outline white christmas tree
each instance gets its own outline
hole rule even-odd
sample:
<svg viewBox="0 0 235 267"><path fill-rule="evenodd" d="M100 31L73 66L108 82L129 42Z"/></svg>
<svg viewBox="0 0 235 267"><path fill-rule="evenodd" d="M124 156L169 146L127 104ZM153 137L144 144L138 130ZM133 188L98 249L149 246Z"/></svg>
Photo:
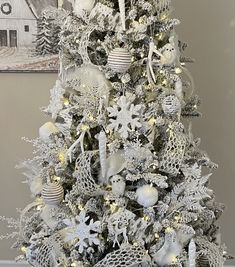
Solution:
<svg viewBox="0 0 235 267"><path fill-rule="evenodd" d="M60 42L60 74L55 86L51 91L51 101L45 112L51 115L52 121L47 123L40 128L40 137L32 141L35 148L35 158L22 163L33 196L35 200L22 211L19 223L6 218L1 218L20 229L17 240L15 247L19 248L25 253L18 259L26 259L32 266L39 267L71 266L98 267L163 266L200 266L221 267L228 256L220 240L217 222L223 211L224 206L215 202L214 192L209 188L210 169L217 167L199 147L200 139L193 137L191 124L182 119L201 116L198 110L199 99L194 94L194 83L186 65L193 60L185 56L186 45L178 39L175 28L180 22L170 17L172 9L170 0L98 0L73 0L74 12L66 17L61 31Z"/></svg>

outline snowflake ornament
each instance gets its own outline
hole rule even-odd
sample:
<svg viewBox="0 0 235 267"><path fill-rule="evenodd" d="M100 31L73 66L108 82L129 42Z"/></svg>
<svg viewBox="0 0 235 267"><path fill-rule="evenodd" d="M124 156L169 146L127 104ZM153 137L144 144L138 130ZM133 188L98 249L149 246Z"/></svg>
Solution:
<svg viewBox="0 0 235 267"><path fill-rule="evenodd" d="M90 218L91 217L87 216L85 210L82 210L79 215L74 219L68 219L64 220L64 222L68 227L63 230L64 240L66 242L74 242L75 240L75 247L79 247L79 253L83 253L85 248L86 248L93 245L99 245L100 241L98 237L98 233L100 233L100 228L101 222L99 221L94 222L92 218L88 224L88 222Z"/></svg>
<svg viewBox="0 0 235 267"><path fill-rule="evenodd" d="M109 112L110 122L108 129L118 131L123 139L127 139L128 137L128 133L135 130L137 128L141 127L141 123L139 121L139 117L140 111L142 107L141 105L135 105L125 96L121 96L119 100L118 99L117 104L112 107L107 108L108 112Z"/></svg>

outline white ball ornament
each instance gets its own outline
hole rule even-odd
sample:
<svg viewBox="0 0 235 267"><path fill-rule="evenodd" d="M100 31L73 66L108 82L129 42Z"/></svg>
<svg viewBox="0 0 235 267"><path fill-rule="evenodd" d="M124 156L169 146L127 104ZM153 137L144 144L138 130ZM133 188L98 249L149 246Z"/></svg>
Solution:
<svg viewBox="0 0 235 267"><path fill-rule="evenodd" d="M44 141L45 142L46 142L50 141L50 137L52 134L56 134L59 133L59 129L55 126L55 124L51 122L48 122L46 123L42 126L40 127L39 131L39 135L40 139Z"/></svg>
<svg viewBox="0 0 235 267"><path fill-rule="evenodd" d="M181 105L180 101L177 96L173 95L170 95L168 96L163 99L162 106L163 112L167 115L173 115L179 113L181 109Z"/></svg>
<svg viewBox="0 0 235 267"><path fill-rule="evenodd" d="M49 183L45 185L42 190L42 198L43 198L46 205L55 206L59 205L62 202L64 198L64 190L62 186L58 183Z"/></svg>
<svg viewBox="0 0 235 267"><path fill-rule="evenodd" d="M158 191L156 188L151 185L145 185L137 189L136 193L137 197L137 203L146 208L154 206L158 201L158 195L159 197Z"/></svg>
<svg viewBox="0 0 235 267"><path fill-rule="evenodd" d="M123 48L116 48L112 51L111 51L108 57L108 65L114 72L119 73L123 73L127 72L131 65L131 55L129 51L127 49Z"/></svg>

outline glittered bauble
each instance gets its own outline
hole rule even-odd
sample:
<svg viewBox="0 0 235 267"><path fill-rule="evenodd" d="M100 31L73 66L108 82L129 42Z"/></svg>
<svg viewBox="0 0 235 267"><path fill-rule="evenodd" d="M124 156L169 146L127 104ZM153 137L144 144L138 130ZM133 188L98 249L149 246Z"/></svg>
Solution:
<svg viewBox="0 0 235 267"><path fill-rule="evenodd" d="M165 114L168 115L173 115L179 112L180 112L181 108L181 104L179 99L175 96L173 95L172 95L165 97L163 100L162 104L162 108Z"/></svg>
<svg viewBox="0 0 235 267"><path fill-rule="evenodd" d="M129 51L127 49L123 48L116 48L109 54L108 61L108 66L114 71L118 73L124 73L130 68L131 64L131 55Z"/></svg>
<svg viewBox="0 0 235 267"><path fill-rule="evenodd" d="M53 134L55 134L59 132L58 128L56 127L54 123L50 122L45 123L43 126L40 127L39 131L39 135L40 139L44 141L44 142L48 142L50 140L50 136Z"/></svg>
<svg viewBox="0 0 235 267"><path fill-rule="evenodd" d="M158 200L158 190L152 186L150 185L145 185L137 189L136 193L137 197L137 202L144 207L150 207L156 204Z"/></svg>
<svg viewBox="0 0 235 267"><path fill-rule="evenodd" d="M42 192L42 196L45 202L45 204L49 205L53 205L55 206L59 204L63 201L64 195L64 190L62 186L58 183L47 183L43 188Z"/></svg>

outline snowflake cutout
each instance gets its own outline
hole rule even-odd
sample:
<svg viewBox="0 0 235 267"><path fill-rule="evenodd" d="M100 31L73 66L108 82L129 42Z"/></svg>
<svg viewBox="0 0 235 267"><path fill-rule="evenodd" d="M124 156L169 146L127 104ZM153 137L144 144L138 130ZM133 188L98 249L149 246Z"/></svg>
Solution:
<svg viewBox="0 0 235 267"><path fill-rule="evenodd" d="M130 100L125 96L121 96L119 100L118 99L117 104L112 107L107 108L109 115L110 119L110 123L108 127L109 130L114 130L119 132L122 138L127 139L128 137L128 132L134 131L136 127L137 128L141 127L141 124L138 117L141 109L143 107L140 105L136 105L132 104Z"/></svg>
<svg viewBox="0 0 235 267"><path fill-rule="evenodd" d="M67 242L74 242L75 240L75 247L79 247L79 253L83 253L85 248L89 247L87 246L92 246L93 244L98 245L100 244L100 241L98 237L98 233L100 233L100 221L96 221L95 223L93 219L91 219L88 225L89 216L86 216L86 213L83 209L75 219L68 219L64 220L64 222L68 227L66 228L64 241Z"/></svg>

